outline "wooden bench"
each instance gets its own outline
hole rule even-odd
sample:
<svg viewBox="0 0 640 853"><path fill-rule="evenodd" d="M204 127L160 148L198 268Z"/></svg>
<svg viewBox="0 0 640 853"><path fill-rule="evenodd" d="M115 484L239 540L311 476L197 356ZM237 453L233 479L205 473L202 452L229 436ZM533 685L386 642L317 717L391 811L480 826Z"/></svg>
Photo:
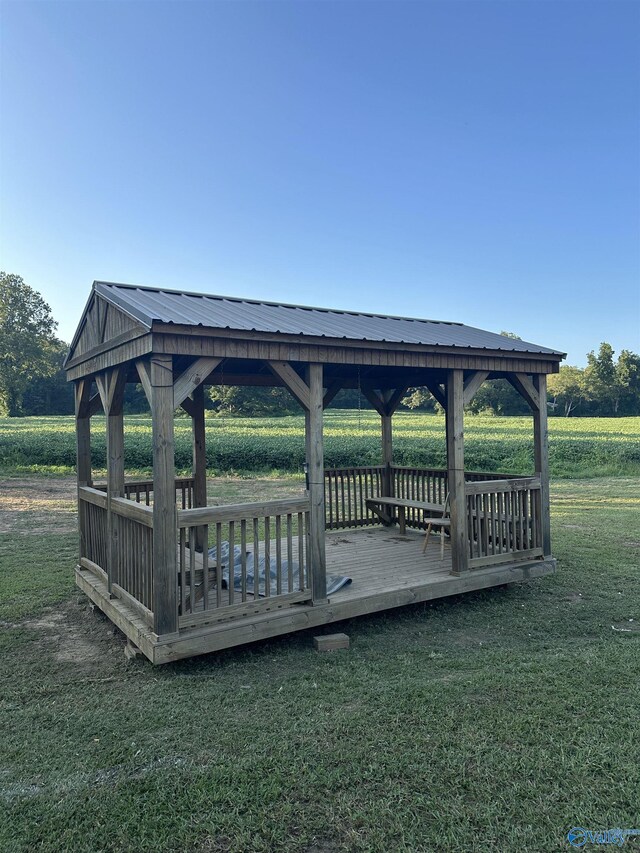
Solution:
<svg viewBox="0 0 640 853"><path fill-rule="evenodd" d="M393 497L376 497L366 499L367 508L373 511L380 517L384 524L390 525L394 522L390 511L385 511L385 507L391 509L396 509L400 532L403 536L406 531L406 509L411 508L421 510L427 514L432 513L439 513L440 519L435 519L425 518L426 523L440 521L445 512L445 505L441 504Z"/></svg>

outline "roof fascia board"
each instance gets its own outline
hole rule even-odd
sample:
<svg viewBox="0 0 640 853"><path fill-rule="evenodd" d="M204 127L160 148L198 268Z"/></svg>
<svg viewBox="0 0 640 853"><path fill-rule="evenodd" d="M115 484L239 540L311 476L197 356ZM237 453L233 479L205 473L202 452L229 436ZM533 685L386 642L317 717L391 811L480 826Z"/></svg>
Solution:
<svg viewBox="0 0 640 853"><path fill-rule="evenodd" d="M199 337L214 337L224 339L285 344L296 344L302 346L319 346L337 349L347 348L372 350L379 349L400 352L413 352L448 355L462 354L495 358L524 359L534 361L554 361L561 362L567 355L553 351L536 352L517 350L496 350L468 347L457 347L449 345L424 344L322 337L307 335L293 335L285 333L264 332L161 323L154 321L152 328L154 334L184 336L188 338Z"/></svg>

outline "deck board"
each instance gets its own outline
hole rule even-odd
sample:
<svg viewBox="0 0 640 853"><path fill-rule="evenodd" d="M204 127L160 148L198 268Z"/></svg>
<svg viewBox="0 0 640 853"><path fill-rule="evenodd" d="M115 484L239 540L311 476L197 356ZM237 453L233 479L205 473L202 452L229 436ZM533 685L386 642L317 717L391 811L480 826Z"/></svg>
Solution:
<svg viewBox="0 0 640 853"><path fill-rule="evenodd" d="M362 529L327 534L327 574L343 574L352 578L352 583L331 596L331 601L347 601L369 595L373 592L391 591L424 584L436 578L449 575L451 571L451 553L449 543L445 540L444 559L440 560L440 536L432 536L426 551L422 553L425 533L408 529L403 536L398 533L397 528L379 527L370 527Z"/></svg>

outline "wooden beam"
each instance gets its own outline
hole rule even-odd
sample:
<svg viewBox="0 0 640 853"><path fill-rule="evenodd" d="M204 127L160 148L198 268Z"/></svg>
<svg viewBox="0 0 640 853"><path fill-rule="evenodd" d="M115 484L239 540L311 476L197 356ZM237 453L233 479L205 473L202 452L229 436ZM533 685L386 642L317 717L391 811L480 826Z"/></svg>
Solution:
<svg viewBox="0 0 640 853"><path fill-rule="evenodd" d="M176 548L177 550L177 524L175 490L174 400L172 356L155 355L151 357L150 378L153 390L152 399L153 468L154 492L153 517L154 528L153 547L154 564L153 591L154 632L159 635L176 633L178 626Z"/></svg>
<svg viewBox="0 0 640 853"><path fill-rule="evenodd" d="M479 389L489 375L489 371L476 371L464 381L464 407L468 406Z"/></svg>
<svg viewBox="0 0 640 853"><path fill-rule="evenodd" d="M309 552L311 575L312 599L314 604L326 603L327 595L326 591L325 512L323 434L323 367L319 364L309 364L307 371L307 377L310 403L306 420L306 436L310 507L309 516Z"/></svg>
<svg viewBox="0 0 640 853"><path fill-rule="evenodd" d="M102 402L101 397L99 393L96 393L90 396L88 407L89 411L89 417L91 417L95 414L99 412L102 407Z"/></svg>
<svg viewBox="0 0 640 853"><path fill-rule="evenodd" d="M284 384L305 410L309 412L310 406L310 391L308 386L294 370L289 363L282 361L266 361L272 372L282 380Z"/></svg>
<svg viewBox="0 0 640 853"><path fill-rule="evenodd" d="M385 407L385 414L390 416L394 414L406 394L409 386L403 385L395 389L387 391L383 396Z"/></svg>
<svg viewBox="0 0 640 853"><path fill-rule="evenodd" d="M174 387L174 409L179 407L184 399L188 397L209 375L221 362L222 358L208 357L202 357L198 359L175 380Z"/></svg>
<svg viewBox="0 0 640 853"><path fill-rule="evenodd" d="M533 412L539 411L542 404L541 398L534 384L529 376L523 373L512 373L507 376L508 380L512 385L528 403ZM545 413L546 411L546 396L544 402ZM545 385L545 394L546 392L546 383Z"/></svg>
<svg viewBox="0 0 640 853"><path fill-rule="evenodd" d="M384 401L379 394L378 391L373 388L362 387L361 390L366 399L367 399L381 417L385 415L385 406Z"/></svg>
<svg viewBox="0 0 640 853"><path fill-rule="evenodd" d="M533 382L539 401L538 409L533 412L534 428L534 455L536 472L540 475L540 498L541 504L540 509L543 556L551 556L550 514L549 469L548 436L546 374L534 374Z"/></svg>
<svg viewBox="0 0 640 853"><path fill-rule="evenodd" d="M453 574L463 574L468 568L468 543L464 467L464 390L462 370L450 370L447 382L446 429L447 449L447 460L451 523L452 569Z"/></svg>
<svg viewBox="0 0 640 853"><path fill-rule="evenodd" d="M82 418L91 417L101 409L102 405L102 401L100 393L90 394L91 380L89 376L75 382L76 394L76 417Z"/></svg>
<svg viewBox="0 0 640 853"><path fill-rule="evenodd" d="M192 419L195 415L196 410L194 404L193 400L189 397L187 397L181 402L180 406Z"/></svg>
<svg viewBox="0 0 640 853"><path fill-rule="evenodd" d="M426 380L425 385L429 391L439 404L446 410L447 402L446 389L439 384L430 380Z"/></svg>
<svg viewBox="0 0 640 853"><path fill-rule="evenodd" d="M102 405L105 415L116 414L122 410L124 388L126 383L126 368L123 364L118 366L108 369L101 373L96 375L95 379Z"/></svg>
<svg viewBox="0 0 640 853"><path fill-rule="evenodd" d="M323 402L323 408L327 408L335 397L343 387L343 381L339 379L336 380L327 387L324 393Z"/></svg>
<svg viewBox="0 0 640 853"><path fill-rule="evenodd" d="M152 407L153 401L153 391L151 381L151 370L150 361L149 358L139 359L134 363L139 376L141 384L150 407Z"/></svg>

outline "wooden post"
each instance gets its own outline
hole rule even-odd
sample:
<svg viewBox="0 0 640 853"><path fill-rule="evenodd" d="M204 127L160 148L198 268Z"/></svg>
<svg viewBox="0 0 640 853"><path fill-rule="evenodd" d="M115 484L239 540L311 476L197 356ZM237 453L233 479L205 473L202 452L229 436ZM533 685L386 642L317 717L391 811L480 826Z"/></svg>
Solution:
<svg viewBox="0 0 640 853"><path fill-rule="evenodd" d="M77 487L92 485L92 473L90 435L90 410L89 406L91 379L82 379L74 382L76 422L77 476ZM79 557L87 556L86 537L85 506L78 498Z"/></svg>
<svg viewBox="0 0 640 853"><path fill-rule="evenodd" d="M393 480L391 471L393 460L392 427L392 419L393 413L383 413L381 417L382 445L382 462L384 467L383 486L383 496L393 497Z"/></svg>
<svg viewBox="0 0 640 853"><path fill-rule="evenodd" d="M113 583L120 583L120 578L118 554L121 521L111 510L111 502L114 497L123 497L125 477L124 466L124 435L123 410L124 382L118 384L119 390L112 399L107 419L107 485L110 538L109 543L109 592ZM115 368L115 370L124 371L124 368Z"/></svg>
<svg viewBox="0 0 640 853"><path fill-rule="evenodd" d="M306 419L306 441L310 506L309 535L309 557L311 572L312 600L314 604L326 603L325 505L323 438L323 366L319 364L310 364L307 371L307 382L309 389L309 408Z"/></svg>
<svg viewBox="0 0 640 853"><path fill-rule="evenodd" d="M207 468L206 457L205 432L204 385L200 384L194 390L192 394L193 402L192 413L193 464L194 489L193 502L194 507L205 507L207 503L207 487L206 476ZM196 527L196 549L202 552L205 542L205 527Z"/></svg>
<svg viewBox="0 0 640 853"><path fill-rule="evenodd" d="M548 438L546 374L534 374L533 378L534 386L538 395L538 408L533 411L534 425L534 447L535 469L540 476L541 486L540 492L541 496L540 507L543 555L546 557L551 556L550 513L549 477Z"/></svg>
<svg viewBox="0 0 640 853"><path fill-rule="evenodd" d="M447 451L448 485L450 501L451 524L452 574L461 574L468 569L468 533L467 529L464 466L464 435L463 412L464 390L463 371L459 369L448 370L448 377L446 391L446 429Z"/></svg>
<svg viewBox="0 0 640 853"><path fill-rule="evenodd" d="M126 368L122 365L111 368L96 376L96 383L106 417L107 487L107 522L108 540L107 585L110 594L113 583L120 583L118 554L120 523L118 518L112 511L111 502L114 497L122 497L124 493L124 441L123 410L124 392L126 380Z"/></svg>
<svg viewBox="0 0 640 853"><path fill-rule="evenodd" d="M175 488L174 418L174 398L172 364L172 356L152 355L151 362L153 461L154 499L153 508L153 594L154 632L158 635L175 633L178 627L176 550L177 544L177 522Z"/></svg>
<svg viewBox="0 0 640 853"><path fill-rule="evenodd" d="M403 385L394 389L388 389L380 393L371 387L362 389L365 396L381 417L382 455L382 462L384 469L382 484L382 496L393 496L394 486L392 474L393 454L392 429L392 417L407 390L407 386Z"/></svg>

